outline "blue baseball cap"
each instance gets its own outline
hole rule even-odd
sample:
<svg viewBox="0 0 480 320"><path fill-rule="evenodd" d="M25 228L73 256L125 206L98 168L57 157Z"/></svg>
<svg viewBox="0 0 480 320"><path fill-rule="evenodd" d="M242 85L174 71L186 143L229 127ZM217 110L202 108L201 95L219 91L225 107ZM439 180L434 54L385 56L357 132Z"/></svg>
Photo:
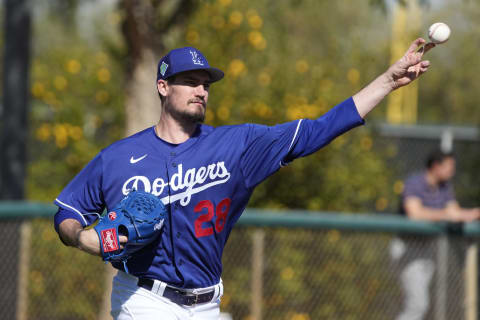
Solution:
<svg viewBox="0 0 480 320"><path fill-rule="evenodd" d="M165 80L172 76L182 72L194 70L204 70L208 72L212 83L222 79L224 76L224 72L219 69L211 67L203 54L197 49L193 47L184 47L171 50L168 54L161 58L158 64L157 77L157 81L161 79Z"/></svg>

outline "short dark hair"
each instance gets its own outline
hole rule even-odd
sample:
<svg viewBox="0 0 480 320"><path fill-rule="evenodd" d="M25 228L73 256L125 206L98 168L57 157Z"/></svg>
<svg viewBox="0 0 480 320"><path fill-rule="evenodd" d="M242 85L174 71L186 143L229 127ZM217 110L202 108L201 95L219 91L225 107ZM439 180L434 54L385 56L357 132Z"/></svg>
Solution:
<svg viewBox="0 0 480 320"><path fill-rule="evenodd" d="M428 155L426 163L426 167L429 169L433 167L434 164L443 162L446 158L454 158L454 153L452 152L445 152L439 149L435 149L437 150L434 150Z"/></svg>

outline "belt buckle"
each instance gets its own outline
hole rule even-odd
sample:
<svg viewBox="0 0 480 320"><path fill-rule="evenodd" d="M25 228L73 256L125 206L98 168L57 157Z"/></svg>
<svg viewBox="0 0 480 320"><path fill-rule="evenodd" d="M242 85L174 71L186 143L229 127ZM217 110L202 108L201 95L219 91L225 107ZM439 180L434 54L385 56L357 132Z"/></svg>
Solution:
<svg viewBox="0 0 480 320"><path fill-rule="evenodd" d="M180 292L182 291L178 292L183 295L187 299L186 301L186 305L190 305L192 306L197 304L198 302L199 296L200 295L186 292Z"/></svg>
<svg viewBox="0 0 480 320"><path fill-rule="evenodd" d="M183 297L184 297L182 302L180 303L183 305L189 306L193 306L197 304L198 300L198 296L193 294L184 294Z"/></svg>

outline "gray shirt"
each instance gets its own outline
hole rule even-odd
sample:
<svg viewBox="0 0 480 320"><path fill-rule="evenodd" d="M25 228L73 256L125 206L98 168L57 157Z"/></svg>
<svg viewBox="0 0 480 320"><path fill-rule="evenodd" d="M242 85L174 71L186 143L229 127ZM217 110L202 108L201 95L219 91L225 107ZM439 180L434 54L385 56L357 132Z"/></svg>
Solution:
<svg viewBox="0 0 480 320"><path fill-rule="evenodd" d="M420 199L423 206L430 208L439 209L445 208L448 202L455 201L455 197L452 185L449 182L443 183L437 186L433 186L429 185L426 179L426 172L419 172L421 173L416 173L408 177L405 181L404 190L402 196L402 213L405 214L403 206L404 201L409 197L416 197Z"/></svg>
<svg viewBox="0 0 480 320"><path fill-rule="evenodd" d="M429 185L426 179L426 172L424 171L413 174L406 179L402 196L402 201L401 210L402 214L406 214L403 204L407 197L415 197L420 199L423 206L430 208L439 209L445 208L448 202L455 200L454 192L451 183L443 183L437 186L433 186ZM436 252L436 246L435 237L420 235L415 235L403 234L400 238L404 241L407 251L400 260L403 265L417 259L434 259Z"/></svg>

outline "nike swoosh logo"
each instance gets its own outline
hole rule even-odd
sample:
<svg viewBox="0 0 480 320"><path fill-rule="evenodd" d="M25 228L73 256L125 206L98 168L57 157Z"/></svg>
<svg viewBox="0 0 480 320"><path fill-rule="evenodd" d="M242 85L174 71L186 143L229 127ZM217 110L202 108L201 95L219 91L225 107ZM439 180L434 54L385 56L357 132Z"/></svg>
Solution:
<svg viewBox="0 0 480 320"><path fill-rule="evenodd" d="M130 160L130 163L133 164L134 164L142 160L146 157L147 157L148 154L146 154L136 159L132 156Z"/></svg>

